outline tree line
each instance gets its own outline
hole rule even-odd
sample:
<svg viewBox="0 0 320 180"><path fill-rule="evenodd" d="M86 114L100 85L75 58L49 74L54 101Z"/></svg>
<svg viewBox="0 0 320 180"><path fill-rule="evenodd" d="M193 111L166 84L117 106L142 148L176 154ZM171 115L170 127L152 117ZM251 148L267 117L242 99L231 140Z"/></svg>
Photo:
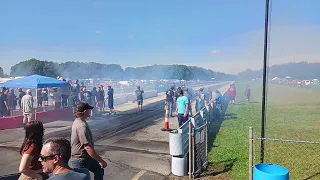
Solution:
<svg viewBox="0 0 320 180"><path fill-rule="evenodd" d="M289 76L294 79L304 80L311 79L320 79L320 61L319 63L299 62L296 63L294 62L285 64L278 65L274 65L268 68L268 77L271 78L277 77L282 78L286 78L284 77ZM262 78L263 71L262 70L256 70L256 71L248 69L238 74L238 78L241 79L245 79L250 80L248 79Z"/></svg>
<svg viewBox="0 0 320 180"><path fill-rule="evenodd" d="M104 64L92 62L88 63L80 62L75 62L71 61L62 63L57 63L49 61L43 61L36 59L30 59L19 63L11 67L10 74L11 77L20 76L26 76L36 74L53 77L61 76L65 78L75 79L98 78L109 78L114 80L135 79L157 80L162 79L173 79L196 80L209 80L214 77L217 80L231 80L235 79L235 75L231 75L219 72L215 72L209 69L206 69L194 66L178 65L156 65L140 67L132 68L134 67L128 67L124 69L118 64Z"/></svg>

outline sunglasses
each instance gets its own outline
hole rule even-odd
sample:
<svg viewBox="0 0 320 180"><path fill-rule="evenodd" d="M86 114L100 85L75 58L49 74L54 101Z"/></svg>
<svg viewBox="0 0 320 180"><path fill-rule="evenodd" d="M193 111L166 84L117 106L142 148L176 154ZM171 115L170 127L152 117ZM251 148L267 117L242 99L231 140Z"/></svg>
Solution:
<svg viewBox="0 0 320 180"><path fill-rule="evenodd" d="M53 159L56 155L60 155L58 154L53 154L55 155L43 156L39 156L39 157L38 161L42 162L43 160L44 162L50 159Z"/></svg>

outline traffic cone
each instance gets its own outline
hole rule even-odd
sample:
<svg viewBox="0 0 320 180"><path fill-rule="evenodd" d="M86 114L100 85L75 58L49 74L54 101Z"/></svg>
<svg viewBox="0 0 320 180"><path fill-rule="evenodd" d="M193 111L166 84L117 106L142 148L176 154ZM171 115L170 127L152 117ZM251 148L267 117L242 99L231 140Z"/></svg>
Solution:
<svg viewBox="0 0 320 180"><path fill-rule="evenodd" d="M169 127L169 105L167 102L166 104L165 117L164 128L160 129L163 131L170 131L171 129Z"/></svg>

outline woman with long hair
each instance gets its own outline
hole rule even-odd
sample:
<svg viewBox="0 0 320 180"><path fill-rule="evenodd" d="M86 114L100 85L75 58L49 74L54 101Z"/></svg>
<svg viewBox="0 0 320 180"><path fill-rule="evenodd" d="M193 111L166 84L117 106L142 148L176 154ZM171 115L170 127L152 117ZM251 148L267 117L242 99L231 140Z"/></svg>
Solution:
<svg viewBox="0 0 320 180"><path fill-rule="evenodd" d="M25 129L25 136L24 141L20 149L20 153L22 156L19 168L19 172L21 173L19 180L35 179L41 180L45 177L42 171L42 167L41 162L38 161L40 156L40 154L43 144L44 129L43 125L41 121L31 121L26 124Z"/></svg>

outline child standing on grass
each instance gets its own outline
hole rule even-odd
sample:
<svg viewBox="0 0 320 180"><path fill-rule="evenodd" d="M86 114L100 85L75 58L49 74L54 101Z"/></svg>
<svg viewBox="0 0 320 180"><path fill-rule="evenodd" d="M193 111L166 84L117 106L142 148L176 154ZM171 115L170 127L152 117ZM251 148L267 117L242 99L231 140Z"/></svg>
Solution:
<svg viewBox="0 0 320 180"><path fill-rule="evenodd" d="M236 93L236 89L234 85L235 84L231 84L228 90L227 89L227 94L229 99L229 103L235 104Z"/></svg>
<svg viewBox="0 0 320 180"><path fill-rule="evenodd" d="M251 96L251 90L248 84L245 91L245 98L246 96L247 103L251 103L251 98L250 100Z"/></svg>

